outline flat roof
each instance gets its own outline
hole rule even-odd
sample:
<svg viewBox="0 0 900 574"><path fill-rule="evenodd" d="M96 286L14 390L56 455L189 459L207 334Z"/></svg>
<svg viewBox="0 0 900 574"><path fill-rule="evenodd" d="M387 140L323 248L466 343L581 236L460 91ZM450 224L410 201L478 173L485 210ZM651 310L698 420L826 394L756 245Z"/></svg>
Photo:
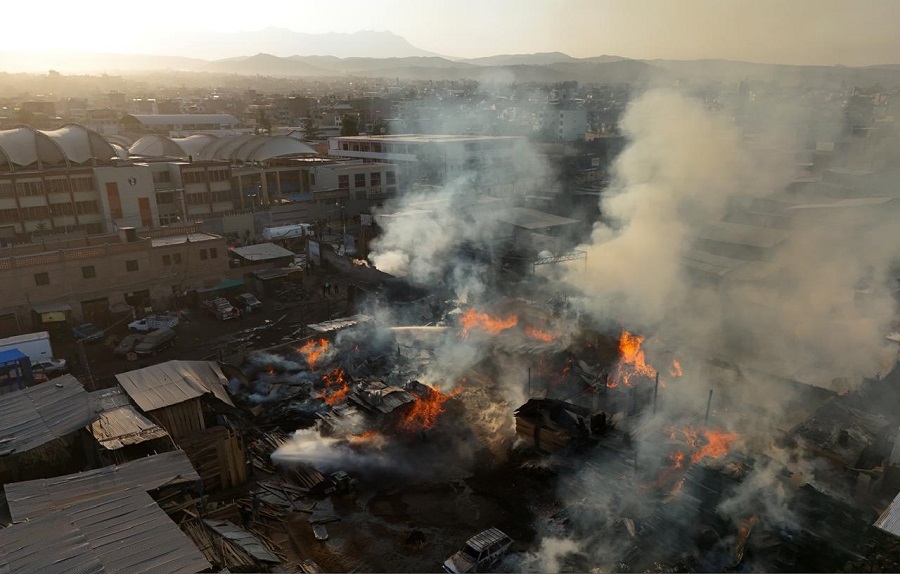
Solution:
<svg viewBox="0 0 900 574"><path fill-rule="evenodd" d="M788 210L830 209L837 208L869 207L882 205L897 201L897 198L887 197L869 197L865 198L853 198L843 199L831 202L802 204L789 207Z"/></svg>
<svg viewBox="0 0 900 574"><path fill-rule="evenodd" d="M253 261L261 261L291 257L295 256L293 252L278 245L271 243L261 243L259 244L232 248L231 251L242 258Z"/></svg>
<svg viewBox="0 0 900 574"><path fill-rule="evenodd" d="M425 143L432 142L436 143L455 142L475 142L484 141L517 140L523 141L526 139L521 136L495 136L473 135L402 134L394 134L390 135L370 136L340 136L328 138L343 141L376 142L397 143Z"/></svg>
<svg viewBox="0 0 900 574"><path fill-rule="evenodd" d="M494 216L500 221L519 227L530 230L567 225L578 223L578 220L564 217L529 208L516 207L507 209Z"/></svg>
<svg viewBox="0 0 900 574"><path fill-rule="evenodd" d="M183 244L189 242L197 242L208 241L222 238L219 236L211 233L202 232L179 235L156 237L150 239L152 248Z"/></svg>

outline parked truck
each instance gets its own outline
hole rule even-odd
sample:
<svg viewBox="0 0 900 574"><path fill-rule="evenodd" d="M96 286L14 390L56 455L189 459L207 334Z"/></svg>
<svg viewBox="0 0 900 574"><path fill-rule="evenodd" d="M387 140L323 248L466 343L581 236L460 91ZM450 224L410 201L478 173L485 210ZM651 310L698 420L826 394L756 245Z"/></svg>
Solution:
<svg viewBox="0 0 900 574"><path fill-rule="evenodd" d="M0 352L14 349L18 350L29 358L32 368L35 372L54 373L62 373L68 370L67 362L63 359L54 359L49 332L43 331L0 339Z"/></svg>
<svg viewBox="0 0 900 574"><path fill-rule="evenodd" d="M128 323L129 330L146 333L152 331L164 328L172 329L179 324L179 320L176 315L168 314L159 314L155 315L149 315L141 319Z"/></svg>
<svg viewBox="0 0 900 574"><path fill-rule="evenodd" d="M226 320L238 317L240 313L225 297L218 297L217 298L206 300L202 302L202 306L211 314L219 320Z"/></svg>

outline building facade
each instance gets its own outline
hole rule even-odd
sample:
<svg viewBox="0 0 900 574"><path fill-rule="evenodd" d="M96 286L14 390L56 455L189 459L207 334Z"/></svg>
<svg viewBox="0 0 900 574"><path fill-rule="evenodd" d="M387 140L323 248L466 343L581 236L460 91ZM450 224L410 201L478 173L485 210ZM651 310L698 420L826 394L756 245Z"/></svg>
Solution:
<svg viewBox="0 0 900 574"><path fill-rule="evenodd" d="M178 228L161 229L140 236L132 230L121 230L118 234L102 235L54 244L0 249L0 290L4 295L0 308L0 335L47 328L44 315L56 315L50 319L56 323L62 317L68 322L90 321L107 326L116 312L151 306L161 309L170 308L173 296L188 290L211 287L226 277L228 269L227 247L223 237L198 231L196 225Z"/></svg>

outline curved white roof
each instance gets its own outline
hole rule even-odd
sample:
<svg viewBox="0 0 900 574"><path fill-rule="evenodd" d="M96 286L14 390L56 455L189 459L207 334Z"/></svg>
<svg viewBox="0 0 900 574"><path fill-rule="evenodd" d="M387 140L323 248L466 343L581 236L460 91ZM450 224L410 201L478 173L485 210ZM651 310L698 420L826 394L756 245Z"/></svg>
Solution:
<svg viewBox="0 0 900 574"><path fill-rule="evenodd" d="M0 161L9 170L57 165L82 164L94 160L108 161L118 155L113 146L98 133L78 124L68 124L56 130L48 131L37 130L30 126L25 125L6 130L0 130Z"/></svg>
<svg viewBox="0 0 900 574"><path fill-rule="evenodd" d="M172 139L165 136L152 134L140 138L129 147L129 152L133 155L161 157L186 157L189 155L176 143Z"/></svg>
<svg viewBox="0 0 900 574"><path fill-rule="evenodd" d="M270 136L245 134L232 136L217 136L206 134L198 134L183 138L171 138L160 135L148 135L141 138L128 149L133 155L152 156L171 156L185 158L191 156L196 159L215 160L226 160L234 162L264 161L271 158L298 155L317 154L316 150L307 144L296 139L286 136Z"/></svg>

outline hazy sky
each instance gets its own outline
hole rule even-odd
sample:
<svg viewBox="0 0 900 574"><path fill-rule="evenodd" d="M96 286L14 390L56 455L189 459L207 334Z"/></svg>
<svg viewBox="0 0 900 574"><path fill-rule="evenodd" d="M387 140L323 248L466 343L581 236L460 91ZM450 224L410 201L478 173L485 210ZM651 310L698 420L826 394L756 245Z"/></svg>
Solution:
<svg viewBox="0 0 900 574"><path fill-rule="evenodd" d="M310 33L391 30L419 48L451 56L474 57L497 54L560 51L579 57L607 54L646 59L659 58L677 59L718 58L777 63L858 65L900 62L900 0L426 0L255 0L251 2L229 2L158 0L151 2L44 0L40 2L3 2L0 50L67 51L97 51L121 53L190 53L191 35L208 31L231 32L275 26ZM256 53L252 46L246 46L246 55Z"/></svg>

